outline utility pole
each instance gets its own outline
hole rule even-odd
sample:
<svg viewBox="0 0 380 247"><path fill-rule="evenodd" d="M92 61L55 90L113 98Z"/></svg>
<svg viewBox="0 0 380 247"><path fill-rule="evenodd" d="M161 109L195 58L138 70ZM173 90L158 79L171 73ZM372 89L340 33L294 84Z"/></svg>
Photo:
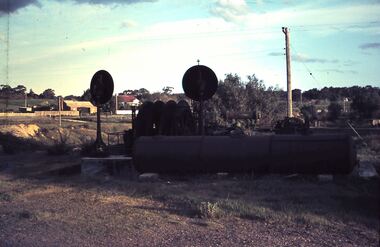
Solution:
<svg viewBox="0 0 380 247"><path fill-rule="evenodd" d="M117 114L118 108L118 96L116 92L115 97L115 114Z"/></svg>
<svg viewBox="0 0 380 247"><path fill-rule="evenodd" d="M61 128L62 124L61 112L63 109L62 110L63 106L62 108L63 105L63 101L61 96L58 96L58 103L59 119L59 125Z"/></svg>
<svg viewBox="0 0 380 247"><path fill-rule="evenodd" d="M286 53L286 58L287 78L287 117L293 117L292 110L292 97L291 78L291 63L290 50L289 45L290 47L289 40L289 31L287 27L282 27L282 31L285 35L285 39L286 49L285 47Z"/></svg>

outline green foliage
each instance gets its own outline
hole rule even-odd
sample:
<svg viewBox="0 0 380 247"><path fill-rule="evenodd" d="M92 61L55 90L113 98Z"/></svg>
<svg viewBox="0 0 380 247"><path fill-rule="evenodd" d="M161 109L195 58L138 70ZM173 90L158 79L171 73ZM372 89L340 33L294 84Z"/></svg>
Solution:
<svg viewBox="0 0 380 247"><path fill-rule="evenodd" d="M345 98L353 99L356 95L371 92L379 95L380 93L380 88L376 87L368 86L364 87L354 86L352 87L325 87L319 90L315 88L308 90L303 92L303 97L308 100L324 100L326 99L332 101L336 101Z"/></svg>
<svg viewBox="0 0 380 247"><path fill-rule="evenodd" d="M317 113L316 109L314 105L306 105L301 107L301 112L305 119L307 118L311 121L313 121L317 119Z"/></svg>
<svg viewBox="0 0 380 247"><path fill-rule="evenodd" d="M226 112L241 113L248 113L253 115L261 115L260 122L264 124L272 124L279 119L284 118L284 105L281 105L278 90L277 88L270 87L266 88L265 84L254 75L247 77L247 81L244 82L237 74L227 74L225 80L219 82L218 90L211 100L207 101L205 107L207 113L216 115L217 121L219 123L226 123Z"/></svg>
<svg viewBox="0 0 380 247"><path fill-rule="evenodd" d="M219 218L223 216L224 216L225 213L223 211L220 207L219 203L218 202L212 203L214 202L210 202L206 201L208 202L202 202L198 204L198 206L199 216L203 218Z"/></svg>
<svg viewBox="0 0 380 247"><path fill-rule="evenodd" d="M364 92L357 92L353 98L351 105L352 110L354 110L359 117L364 118L371 118L374 111L378 110L380 106L380 98L379 94L374 91L366 91Z"/></svg>
<svg viewBox="0 0 380 247"><path fill-rule="evenodd" d="M123 93L125 95L132 95L136 97L139 100L144 102L145 101L152 101L152 95L148 90L144 88L139 88L141 89L136 89L132 90L128 89L129 90L124 90ZM170 89L170 87L166 87L163 89L168 90L172 90L173 88ZM166 89L167 88L169 89Z"/></svg>
<svg viewBox="0 0 380 247"><path fill-rule="evenodd" d="M7 202L11 201L11 196L9 194L2 192L0 192L0 202L3 201L7 201Z"/></svg>
<svg viewBox="0 0 380 247"><path fill-rule="evenodd" d="M83 93L81 97L80 98L81 101L90 101L91 99L91 94L90 89L86 89Z"/></svg>
<svg viewBox="0 0 380 247"><path fill-rule="evenodd" d="M44 90L40 95L40 98L47 99L54 99L55 97L55 92L54 90L49 88L49 89Z"/></svg>
<svg viewBox="0 0 380 247"><path fill-rule="evenodd" d="M16 87L12 88L12 87L8 85L3 84L1 85L0 86L0 97L3 98L7 98L20 99L25 97L26 89L26 87L22 85L17 85Z"/></svg>
<svg viewBox="0 0 380 247"><path fill-rule="evenodd" d="M301 100L302 95L302 91L299 89L293 89L292 92L292 96L293 102L300 102Z"/></svg>
<svg viewBox="0 0 380 247"><path fill-rule="evenodd" d="M33 99L37 99L38 98L38 94L37 94L31 89L30 89L28 94L27 92L27 96L29 100L31 97Z"/></svg>
<svg viewBox="0 0 380 247"><path fill-rule="evenodd" d="M174 88L169 86L165 86L162 90L163 93L169 95L171 95L173 91Z"/></svg>
<svg viewBox="0 0 380 247"><path fill-rule="evenodd" d="M331 102L328 107L328 119L331 121L333 121L337 119L341 114L343 108L342 107L339 103L335 102Z"/></svg>

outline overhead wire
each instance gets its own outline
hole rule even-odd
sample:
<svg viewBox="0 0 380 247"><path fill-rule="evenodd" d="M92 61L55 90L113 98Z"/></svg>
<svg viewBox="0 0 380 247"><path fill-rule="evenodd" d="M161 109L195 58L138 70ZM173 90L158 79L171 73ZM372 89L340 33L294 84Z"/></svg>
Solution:
<svg viewBox="0 0 380 247"><path fill-rule="evenodd" d="M312 72L303 60L301 60L303 59L299 60L304 66L308 72L309 74L318 85L318 87L320 87L320 83L319 82L316 78ZM292 44L290 45L292 50L293 50L298 54L299 54L293 45Z"/></svg>

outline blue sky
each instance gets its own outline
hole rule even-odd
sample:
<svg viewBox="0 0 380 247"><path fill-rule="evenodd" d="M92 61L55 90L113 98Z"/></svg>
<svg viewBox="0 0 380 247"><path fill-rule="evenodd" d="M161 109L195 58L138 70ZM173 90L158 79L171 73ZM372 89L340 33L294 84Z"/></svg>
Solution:
<svg viewBox="0 0 380 247"><path fill-rule="evenodd" d="M286 90L286 71L284 51L284 35L280 28L286 25L290 30L293 88L309 89L315 87L365 85L380 86L380 1L320 0L307 1L279 0L149 0L0 0L0 83L15 86L22 84L38 93L47 88L53 88L58 95L81 95L89 86L92 75L98 70L105 69L112 74L115 85L115 93L128 89L146 88L152 92L159 91L165 86L173 86L175 92L182 92L181 84L183 73L200 59L201 63L214 70L220 80L227 73L236 73L242 77L254 74L268 86L277 86Z"/></svg>

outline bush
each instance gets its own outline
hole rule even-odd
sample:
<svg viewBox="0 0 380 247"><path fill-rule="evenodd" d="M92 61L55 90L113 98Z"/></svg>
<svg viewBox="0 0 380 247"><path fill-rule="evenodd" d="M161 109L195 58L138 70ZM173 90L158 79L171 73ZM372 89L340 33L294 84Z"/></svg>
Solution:
<svg viewBox="0 0 380 247"><path fill-rule="evenodd" d="M55 144L47 149L47 153L50 155L62 155L67 154L70 152L71 148L67 143L67 141L69 137L69 135L65 135L59 130L58 129L59 137L60 137L58 141L55 141Z"/></svg>
<svg viewBox="0 0 380 247"><path fill-rule="evenodd" d="M204 218L219 218L223 216L224 214L223 209L222 211L218 203L218 202L213 203L211 202L201 202L199 206L199 212L201 217Z"/></svg>
<svg viewBox="0 0 380 247"><path fill-rule="evenodd" d="M3 152L6 154L14 154L21 151L28 151L40 149L44 146L32 139L25 139L16 137L11 134L7 133L7 134L0 133L0 144L3 148Z"/></svg>
<svg viewBox="0 0 380 247"><path fill-rule="evenodd" d="M328 107L328 118L330 121L334 121L335 120L340 116L342 111L342 107L339 103L335 102L331 102L329 106Z"/></svg>
<svg viewBox="0 0 380 247"><path fill-rule="evenodd" d="M83 156L90 156L94 153L95 145L95 141L93 140L89 140L91 141L84 142L81 144L80 149L81 149L80 154Z"/></svg>
<svg viewBox="0 0 380 247"><path fill-rule="evenodd" d="M380 97L378 93L374 92L362 92L364 93L359 93L355 95L351 104L351 108L362 118L371 118L374 111L375 112L378 108L379 110L380 101Z"/></svg>
<svg viewBox="0 0 380 247"><path fill-rule="evenodd" d="M301 112L305 119L307 118L311 121L313 121L317 119L317 113L316 109L314 105L306 105L301 108Z"/></svg>
<svg viewBox="0 0 380 247"><path fill-rule="evenodd" d="M69 153L71 149L70 146L65 143L57 143L47 149L47 153L50 155L62 155L67 154Z"/></svg>

